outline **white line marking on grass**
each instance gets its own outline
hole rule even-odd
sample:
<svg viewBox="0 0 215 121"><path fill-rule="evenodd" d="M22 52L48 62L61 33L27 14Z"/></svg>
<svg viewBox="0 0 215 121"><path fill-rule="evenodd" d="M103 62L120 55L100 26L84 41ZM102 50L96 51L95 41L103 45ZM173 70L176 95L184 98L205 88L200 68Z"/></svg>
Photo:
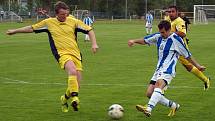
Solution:
<svg viewBox="0 0 215 121"><path fill-rule="evenodd" d="M19 80L17 80L4 77L0 77L2 79L8 80L6 81L9 83L23 83L21 84L26 83L30 83L25 81ZM3 83L5 83L4 81Z"/></svg>
<svg viewBox="0 0 215 121"><path fill-rule="evenodd" d="M26 81L13 79L4 77L0 77L2 79L6 81L1 81L2 83L9 84L22 84L37 85L66 85L66 83L51 83L41 82L37 83L29 82ZM146 87L149 85L137 84L108 84L96 83L94 84L81 84L81 86L117 86L132 87ZM194 87L195 86L171 86L168 88L172 89L170 88L185 89L190 89L203 88L203 85L202 87L198 86ZM215 87L209 87L211 88L215 88Z"/></svg>

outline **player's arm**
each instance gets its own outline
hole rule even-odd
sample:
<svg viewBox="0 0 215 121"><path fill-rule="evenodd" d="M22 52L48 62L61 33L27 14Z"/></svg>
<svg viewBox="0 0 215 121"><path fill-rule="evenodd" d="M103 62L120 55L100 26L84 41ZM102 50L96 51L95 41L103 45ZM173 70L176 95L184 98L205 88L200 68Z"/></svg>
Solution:
<svg viewBox="0 0 215 121"><path fill-rule="evenodd" d="M96 53L98 48L99 48L97 44L97 43L94 31L92 30L88 32L89 37L92 43L92 49L93 53Z"/></svg>
<svg viewBox="0 0 215 121"><path fill-rule="evenodd" d="M46 10L43 10L39 11L40 13L48 17L49 18L51 18L51 16L47 14L47 11Z"/></svg>
<svg viewBox="0 0 215 121"><path fill-rule="evenodd" d="M148 44L146 45L152 45L157 43L157 39L160 37L160 33L155 33L150 35L143 37L145 38L136 39L132 39L128 41L128 46L131 47L136 44L144 45Z"/></svg>
<svg viewBox="0 0 215 121"><path fill-rule="evenodd" d="M174 33L176 33L176 34L183 38L187 35L183 32L179 31L178 31Z"/></svg>
<svg viewBox="0 0 215 121"><path fill-rule="evenodd" d="M18 33L32 33L33 31L33 30L32 26L26 26L21 28L15 29L11 29L6 32L6 34L11 35Z"/></svg>
<svg viewBox="0 0 215 121"><path fill-rule="evenodd" d="M47 19L43 20L38 23L34 24L30 26L26 26L21 28L15 29L11 29L6 32L6 34L11 35L18 33L30 33L34 32L34 30L44 27L46 24L46 20Z"/></svg>
<svg viewBox="0 0 215 121"><path fill-rule="evenodd" d="M207 68L203 66L198 63L193 57L188 57L190 58L186 58L189 62L193 64L198 70L203 71Z"/></svg>
<svg viewBox="0 0 215 121"><path fill-rule="evenodd" d="M88 34L90 39L92 42L92 49L93 53L96 53L98 48L99 48L97 44L95 34L92 28L92 27L89 26L85 24L80 20L76 19L76 23L77 21L76 26L78 28L76 28L78 32L81 32L85 34Z"/></svg>
<svg viewBox="0 0 215 121"><path fill-rule="evenodd" d="M185 46L185 45L181 37L174 35L174 39L175 37L176 41L174 41L174 43L176 50L180 55L184 56L184 58L185 58L197 68L201 71L204 71L206 68L198 63L192 56L190 52L189 52Z"/></svg>
<svg viewBox="0 0 215 121"><path fill-rule="evenodd" d="M139 38L141 39L132 39L128 41L128 46L131 47L135 44L139 44L143 45L147 44L144 40L144 38Z"/></svg>
<svg viewBox="0 0 215 121"><path fill-rule="evenodd" d="M176 26L176 30L178 31L174 32L182 38L184 38L186 35L186 27L184 22L181 18L181 21L178 22Z"/></svg>

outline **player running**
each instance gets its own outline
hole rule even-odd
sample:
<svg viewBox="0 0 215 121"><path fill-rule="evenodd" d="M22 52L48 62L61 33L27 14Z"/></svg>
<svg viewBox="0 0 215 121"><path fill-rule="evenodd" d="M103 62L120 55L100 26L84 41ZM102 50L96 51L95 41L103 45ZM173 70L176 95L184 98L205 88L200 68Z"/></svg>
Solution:
<svg viewBox="0 0 215 121"><path fill-rule="evenodd" d="M169 16L171 24L171 32L175 32L177 34L181 37L182 37L185 44L188 49L188 44L186 40L186 28L184 20L179 17L178 16L178 10L176 6L170 6L168 10L169 12ZM197 69L193 64L189 62L182 56L179 57L179 61L187 70L187 71L192 73L196 76L201 80L204 82L204 90L208 90L210 86L210 78L209 78L206 76L204 74L201 70Z"/></svg>

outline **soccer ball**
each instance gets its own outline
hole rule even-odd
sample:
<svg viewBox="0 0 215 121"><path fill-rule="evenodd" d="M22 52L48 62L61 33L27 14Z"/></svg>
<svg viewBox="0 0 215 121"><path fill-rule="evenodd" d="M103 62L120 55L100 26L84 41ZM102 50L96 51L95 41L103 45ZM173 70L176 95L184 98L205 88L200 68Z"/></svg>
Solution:
<svg viewBox="0 0 215 121"><path fill-rule="evenodd" d="M111 105L108 109L108 115L113 119L119 119L123 117L124 110L122 106L118 104L115 104Z"/></svg>

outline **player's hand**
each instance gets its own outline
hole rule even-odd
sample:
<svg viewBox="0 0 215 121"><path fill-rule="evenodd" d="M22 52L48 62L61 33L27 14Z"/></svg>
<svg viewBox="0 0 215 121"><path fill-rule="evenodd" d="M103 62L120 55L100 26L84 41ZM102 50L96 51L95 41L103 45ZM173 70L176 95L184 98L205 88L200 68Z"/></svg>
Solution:
<svg viewBox="0 0 215 121"><path fill-rule="evenodd" d="M16 34L16 31L14 30L8 30L6 33L6 34L11 35Z"/></svg>
<svg viewBox="0 0 215 121"><path fill-rule="evenodd" d="M99 47L98 46L97 44L93 45L92 46L92 52L95 53L97 52Z"/></svg>
<svg viewBox="0 0 215 121"><path fill-rule="evenodd" d="M131 47L134 45L134 41L133 40L129 40L128 42L128 46Z"/></svg>
<svg viewBox="0 0 215 121"><path fill-rule="evenodd" d="M201 71L205 71L206 67L204 66L200 66L197 68Z"/></svg>

